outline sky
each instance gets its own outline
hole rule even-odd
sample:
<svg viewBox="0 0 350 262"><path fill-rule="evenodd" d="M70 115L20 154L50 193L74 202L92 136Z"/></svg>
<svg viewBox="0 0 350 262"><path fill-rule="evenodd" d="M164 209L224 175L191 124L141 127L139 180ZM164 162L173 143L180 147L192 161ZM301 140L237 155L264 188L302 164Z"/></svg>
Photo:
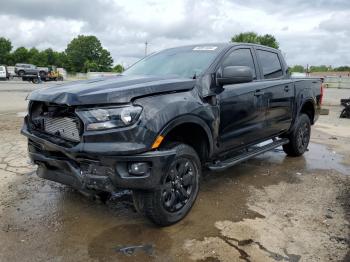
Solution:
<svg viewBox="0 0 350 262"><path fill-rule="evenodd" d="M350 0L212 0L97 0L93 1L81 0L63 0L46 2L46 0L0 0L0 35L11 40L14 48L21 46L43 49L50 47L59 51L63 51L71 40L80 34L97 36L104 47L110 51L115 63L122 63L126 67L144 56L146 40L148 44L148 52L154 52L171 47L190 44L203 43L228 42L234 34L247 31L254 31L260 34L272 34L277 38L281 49L289 65L319 65L323 64L335 66L350 65Z"/></svg>

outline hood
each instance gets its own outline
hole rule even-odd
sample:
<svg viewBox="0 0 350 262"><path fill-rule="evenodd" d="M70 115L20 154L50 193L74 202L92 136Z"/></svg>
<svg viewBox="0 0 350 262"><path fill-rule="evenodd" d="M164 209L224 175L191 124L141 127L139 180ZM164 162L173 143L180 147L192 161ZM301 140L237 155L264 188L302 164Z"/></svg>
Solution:
<svg viewBox="0 0 350 262"><path fill-rule="evenodd" d="M160 93L189 90L193 88L195 84L195 80L191 79L170 77L138 76L120 76L83 81L78 81L46 88L42 88L34 91L29 95L27 99L37 101L44 101L58 104L75 105L104 104L119 103L127 103L138 97Z"/></svg>

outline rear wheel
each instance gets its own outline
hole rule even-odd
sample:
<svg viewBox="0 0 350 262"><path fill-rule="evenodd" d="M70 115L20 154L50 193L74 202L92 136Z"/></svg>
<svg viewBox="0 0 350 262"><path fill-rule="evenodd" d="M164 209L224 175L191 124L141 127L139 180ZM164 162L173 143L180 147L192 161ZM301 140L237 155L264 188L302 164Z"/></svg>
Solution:
<svg viewBox="0 0 350 262"><path fill-rule="evenodd" d="M21 76L22 76L26 73L22 70L20 70L19 72L18 70L18 75Z"/></svg>
<svg viewBox="0 0 350 262"><path fill-rule="evenodd" d="M40 82L38 78L33 78L32 81L32 83L37 84Z"/></svg>
<svg viewBox="0 0 350 262"><path fill-rule="evenodd" d="M311 132L311 125L309 117L305 114L301 114L298 119L296 125L296 126L292 133L288 136L289 140L288 144L283 145L283 149L286 154L290 156L301 156L307 149L310 140Z"/></svg>
<svg viewBox="0 0 350 262"><path fill-rule="evenodd" d="M199 158L195 150L191 147L185 144L178 144L171 149L176 150L176 155L172 163L169 164L167 171L162 177L161 181L161 185L159 189L154 191L133 191L133 197L136 210L144 214L153 222L158 225L167 226L176 223L185 217L192 207L198 194L199 186L199 179L201 175L201 166Z"/></svg>
<svg viewBox="0 0 350 262"><path fill-rule="evenodd" d="M47 75L48 74L44 71L40 71L39 74L40 78L45 79Z"/></svg>

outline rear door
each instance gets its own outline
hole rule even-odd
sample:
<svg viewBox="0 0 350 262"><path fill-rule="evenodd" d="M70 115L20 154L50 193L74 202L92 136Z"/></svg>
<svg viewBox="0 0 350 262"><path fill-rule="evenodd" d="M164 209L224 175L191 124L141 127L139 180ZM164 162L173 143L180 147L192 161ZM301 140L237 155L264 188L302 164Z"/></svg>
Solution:
<svg viewBox="0 0 350 262"><path fill-rule="evenodd" d="M220 65L221 69L227 66L247 66L251 68L255 79L253 82L227 85L223 86L219 95L218 98L220 105L220 113L219 142L221 151L225 151L235 147L239 147L260 139L264 136L263 131L265 124L265 118L266 106L262 102L262 96L260 94L261 81L258 80L260 73L257 66L257 61L253 54L253 50L249 47L235 47L224 57Z"/></svg>
<svg viewBox="0 0 350 262"><path fill-rule="evenodd" d="M293 81L287 77L287 73L280 53L269 49L256 48L256 53L259 63L261 71L261 77L265 84L263 100L264 99L263 103L267 104L266 119L266 123L265 136L271 136L277 134L289 129L292 121L294 98L295 94Z"/></svg>

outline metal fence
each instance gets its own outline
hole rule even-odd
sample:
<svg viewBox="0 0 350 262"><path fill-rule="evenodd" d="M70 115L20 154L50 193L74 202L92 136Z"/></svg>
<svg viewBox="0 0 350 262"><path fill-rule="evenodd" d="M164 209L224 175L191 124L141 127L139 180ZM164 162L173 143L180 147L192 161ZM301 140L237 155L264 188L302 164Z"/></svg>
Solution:
<svg viewBox="0 0 350 262"><path fill-rule="evenodd" d="M336 77L330 76L332 77L325 77L324 83L325 83L328 88L339 88L350 89L350 77Z"/></svg>

